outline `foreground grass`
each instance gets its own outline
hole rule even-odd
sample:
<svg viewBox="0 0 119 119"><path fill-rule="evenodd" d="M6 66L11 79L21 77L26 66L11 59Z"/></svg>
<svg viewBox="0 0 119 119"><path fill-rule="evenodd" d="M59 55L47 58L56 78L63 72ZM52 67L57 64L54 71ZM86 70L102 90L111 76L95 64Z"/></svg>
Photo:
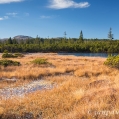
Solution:
<svg viewBox="0 0 119 119"><path fill-rule="evenodd" d="M28 116L35 119L65 119L104 119L102 118L109 119L118 119L119 95L119 72L117 69L113 69L103 65L105 60L104 58L91 58L83 57L65 56L51 55L48 54L44 55L28 55L22 58L12 59L16 61L20 61L21 65L20 67L0 67L0 74L1 78L3 77L10 78L15 77L19 79L16 83L15 81L14 84L1 81L0 83L0 87L3 88L11 85L11 87L22 85L22 83L27 83L33 80L43 78L48 81L55 82L57 86L50 90L37 91L33 93L27 95L23 98L18 98L18 97L10 99L5 100L1 98L0 103L0 112L1 118L9 118L13 119L20 118L24 119ZM34 66L30 62L37 58L43 58L48 60L53 65L46 65Z"/></svg>

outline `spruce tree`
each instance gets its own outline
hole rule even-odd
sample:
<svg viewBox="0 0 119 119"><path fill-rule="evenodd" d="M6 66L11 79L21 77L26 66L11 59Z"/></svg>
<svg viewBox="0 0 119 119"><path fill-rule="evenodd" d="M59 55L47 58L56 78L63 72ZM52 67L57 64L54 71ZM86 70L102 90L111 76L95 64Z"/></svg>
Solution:
<svg viewBox="0 0 119 119"><path fill-rule="evenodd" d="M108 37L111 41L113 38L112 29L111 27L108 34Z"/></svg>
<svg viewBox="0 0 119 119"><path fill-rule="evenodd" d="M80 33L79 40L81 42L83 42L83 34L82 29Z"/></svg>
<svg viewBox="0 0 119 119"><path fill-rule="evenodd" d="M65 30L64 35L64 39L66 39L66 36L67 34Z"/></svg>
<svg viewBox="0 0 119 119"><path fill-rule="evenodd" d="M7 40L8 45L9 44L12 44L13 43L11 37Z"/></svg>

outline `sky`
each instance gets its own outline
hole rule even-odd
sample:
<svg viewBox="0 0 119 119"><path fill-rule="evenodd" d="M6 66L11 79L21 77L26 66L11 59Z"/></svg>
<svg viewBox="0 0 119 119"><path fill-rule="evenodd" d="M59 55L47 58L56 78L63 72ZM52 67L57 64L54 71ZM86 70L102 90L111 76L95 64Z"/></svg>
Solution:
<svg viewBox="0 0 119 119"><path fill-rule="evenodd" d="M38 36L43 38L64 37L65 30L67 34L67 38L78 38L82 29L84 38L101 38L99 39L107 38L110 27L112 28L112 32L114 35L114 39L119 39L119 0L0 0L0 38L6 38L13 37L19 35L23 35L30 36L35 38L38 34Z"/></svg>

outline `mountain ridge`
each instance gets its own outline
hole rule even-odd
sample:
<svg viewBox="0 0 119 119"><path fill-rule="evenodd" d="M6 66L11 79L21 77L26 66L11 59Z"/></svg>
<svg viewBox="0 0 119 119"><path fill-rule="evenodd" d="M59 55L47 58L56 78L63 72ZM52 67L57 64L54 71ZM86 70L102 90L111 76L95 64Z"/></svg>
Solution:
<svg viewBox="0 0 119 119"><path fill-rule="evenodd" d="M23 35L16 35L18 36L14 36L13 39L32 39L32 37Z"/></svg>

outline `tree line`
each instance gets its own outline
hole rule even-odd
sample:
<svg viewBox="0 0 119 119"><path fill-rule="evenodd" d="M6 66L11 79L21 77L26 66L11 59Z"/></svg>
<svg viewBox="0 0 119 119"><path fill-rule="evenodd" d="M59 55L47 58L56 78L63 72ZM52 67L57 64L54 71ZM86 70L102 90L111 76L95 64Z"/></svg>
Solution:
<svg viewBox="0 0 119 119"><path fill-rule="evenodd" d="M63 38L40 38L37 36L36 38L28 39L22 40L24 39L14 39L10 38L6 40L0 40L0 51L1 53L5 51L3 50L8 50L10 52L32 52L30 53L35 52L76 52L97 53L119 53L119 40L112 40L113 38L112 29L110 29L108 36L109 39L84 39L83 37L83 33L81 30L79 38L66 38L66 31L65 33L65 37Z"/></svg>
<svg viewBox="0 0 119 119"><path fill-rule="evenodd" d="M82 41L82 38L76 39L77 38L63 39L48 39L38 38L22 40L18 40L9 38L9 39L4 41L0 41L0 52L4 52L4 50L8 50L10 52L84 52L101 53L119 53L119 41L117 40L99 39L83 39Z"/></svg>

